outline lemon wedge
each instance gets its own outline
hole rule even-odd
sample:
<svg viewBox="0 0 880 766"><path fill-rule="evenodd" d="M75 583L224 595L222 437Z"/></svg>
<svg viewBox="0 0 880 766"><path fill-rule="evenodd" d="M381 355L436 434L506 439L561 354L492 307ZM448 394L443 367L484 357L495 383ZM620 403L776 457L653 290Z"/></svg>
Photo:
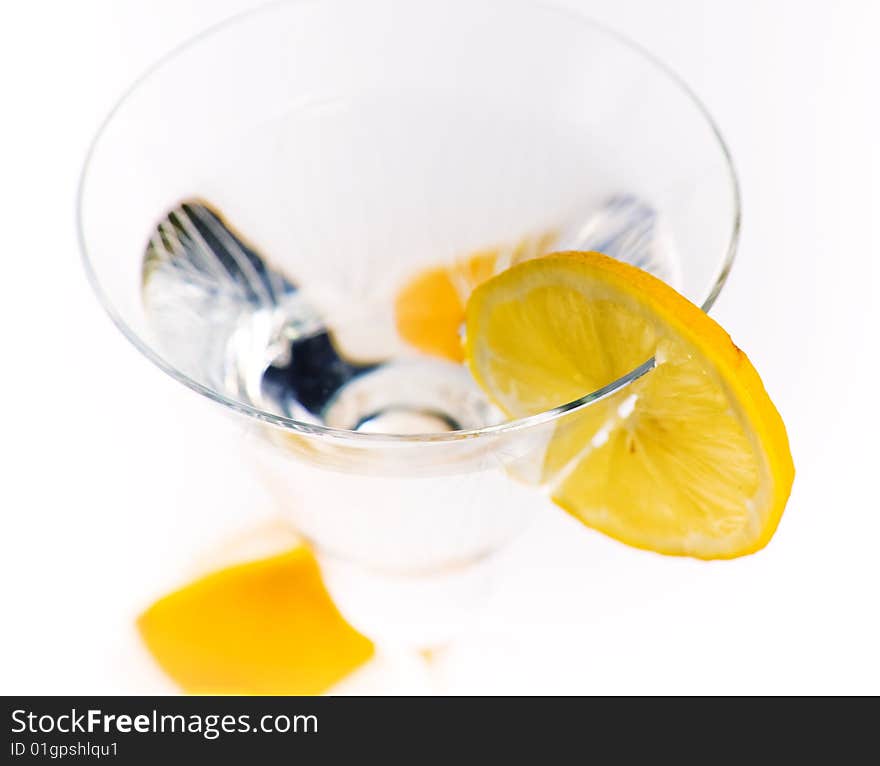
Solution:
<svg viewBox="0 0 880 766"><path fill-rule="evenodd" d="M321 695L373 656L373 644L349 625L336 608L324 586L313 554L302 544L285 553L223 569L198 580L154 603L138 620L138 628L147 647L163 670L188 694L226 694Z"/></svg>
<svg viewBox="0 0 880 766"><path fill-rule="evenodd" d="M541 458L540 479L554 501L587 525L629 545L666 554L711 559L738 557L760 549L771 539L785 507L795 474L785 427L748 358L715 321L665 283L643 271L599 253L556 253L518 264L477 287L466 306L466 358L474 377L495 403L511 417L527 416L570 403L619 379L653 357L655 367L612 394L559 417Z"/></svg>

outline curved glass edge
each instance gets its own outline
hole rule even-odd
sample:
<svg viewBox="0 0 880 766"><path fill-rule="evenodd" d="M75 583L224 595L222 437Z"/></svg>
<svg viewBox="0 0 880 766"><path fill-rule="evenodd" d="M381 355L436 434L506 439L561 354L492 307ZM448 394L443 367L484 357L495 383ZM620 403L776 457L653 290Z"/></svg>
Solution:
<svg viewBox="0 0 880 766"><path fill-rule="evenodd" d="M123 93L101 123L88 147L79 179L75 204L77 238L86 276L104 310L126 339L142 354L165 373L192 390L229 410L265 423L307 436L366 445L370 443L446 443L525 430L544 424L609 396L640 378L656 365L653 357L618 379L575 400L536 414L477 429L421 434L372 434L311 424L268 412L226 396L182 373L162 358L125 323L104 291L89 259L83 223L83 199L92 158L106 129L131 95L143 82L185 50L240 20L286 5L305 5L315 0L274 0L256 8L236 14L213 25L167 52L142 73ZM707 314L722 290L735 260L741 231L741 196L739 180L730 150L716 122L698 96L676 71L648 50L619 32L574 10L542 2L528 2L523 4L556 12L599 30L635 52L661 71L683 90L706 121L716 140L724 158L733 196L734 217L727 249L709 293L699 307Z"/></svg>

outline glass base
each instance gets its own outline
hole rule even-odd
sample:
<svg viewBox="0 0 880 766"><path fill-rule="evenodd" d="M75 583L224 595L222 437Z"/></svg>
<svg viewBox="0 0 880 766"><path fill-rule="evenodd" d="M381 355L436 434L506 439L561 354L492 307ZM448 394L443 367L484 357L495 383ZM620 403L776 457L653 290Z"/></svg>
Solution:
<svg viewBox="0 0 880 766"><path fill-rule="evenodd" d="M370 570L353 563L319 552L318 557L325 583L334 601L347 620L358 630L389 651L432 651L446 646L472 624L487 602L491 591L494 556L489 556L477 561L424 574L397 575Z"/></svg>

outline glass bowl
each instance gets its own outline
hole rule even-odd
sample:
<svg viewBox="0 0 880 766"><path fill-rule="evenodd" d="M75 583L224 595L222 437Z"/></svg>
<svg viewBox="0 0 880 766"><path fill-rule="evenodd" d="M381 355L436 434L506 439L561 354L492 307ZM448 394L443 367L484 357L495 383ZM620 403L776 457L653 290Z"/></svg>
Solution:
<svg viewBox="0 0 880 766"><path fill-rule="evenodd" d="M135 83L106 119L91 147L80 185L78 220L86 270L101 302L122 333L152 362L247 427L241 442L282 507L317 552L329 585L355 623L372 633L390 627L422 644L438 641L473 588L469 574L521 530L542 502L539 466L553 433L577 420L596 400L613 394L650 369L650 359L620 379L567 404L527 418L507 422L495 415L436 428L370 429L267 406L245 386L227 385L229 377L188 362L151 315L144 254L160 220L182 200L206 200L254 250L295 285L330 329L341 356L367 367L377 360L429 365L392 385L399 396L414 396L465 369L454 361L430 359L401 340L395 328L394 300L410 279L471 253L561 231L571 239L600 212L629 201L651 212L651 239L663 252L662 276L707 311L722 288L736 250L740 217L738 185L728 149L704 106L675 74L639 46L575 13L532 0L322 0L274 3L216 26L162 59ZM215 325L205 312L170 326L184 350L198 352ZM423 582L430 591L399 583Z"/></svg>

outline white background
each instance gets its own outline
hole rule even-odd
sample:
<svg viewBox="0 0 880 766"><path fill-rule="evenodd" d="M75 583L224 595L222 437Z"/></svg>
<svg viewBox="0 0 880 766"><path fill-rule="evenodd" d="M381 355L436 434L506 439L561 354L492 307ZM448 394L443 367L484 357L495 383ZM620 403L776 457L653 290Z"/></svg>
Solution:
<svg viewBox="0 0 880 766"><path fill-rule="evenodd" d="M880 503L878 499L877 316L880 209L880 58L876 41L880 6L872 2L581 1L571 2L642 43L684 76L718 119L738 164L744 193L744 232L738 262L713 314L749 354L787 422L798 473L791 501L774 542L757 556L714 565L661 558L612 543L549 509L504 558L501 581L482 621L446 660L445 689L456 692L558 693L880 693ZM74 188L88 142L101 119L129 82L160 54L213 22L254 4L245 0L140 0L22 3L0 0L0 162L2 398L0 484L1 691L7 693L146 693L172 690L139 647L132 620L153 599L200 568L200 558L226 538L272 517L269 500L235 460L212 445L213 413L136 353L103 315L84 278L74 233Z"/></svg>

